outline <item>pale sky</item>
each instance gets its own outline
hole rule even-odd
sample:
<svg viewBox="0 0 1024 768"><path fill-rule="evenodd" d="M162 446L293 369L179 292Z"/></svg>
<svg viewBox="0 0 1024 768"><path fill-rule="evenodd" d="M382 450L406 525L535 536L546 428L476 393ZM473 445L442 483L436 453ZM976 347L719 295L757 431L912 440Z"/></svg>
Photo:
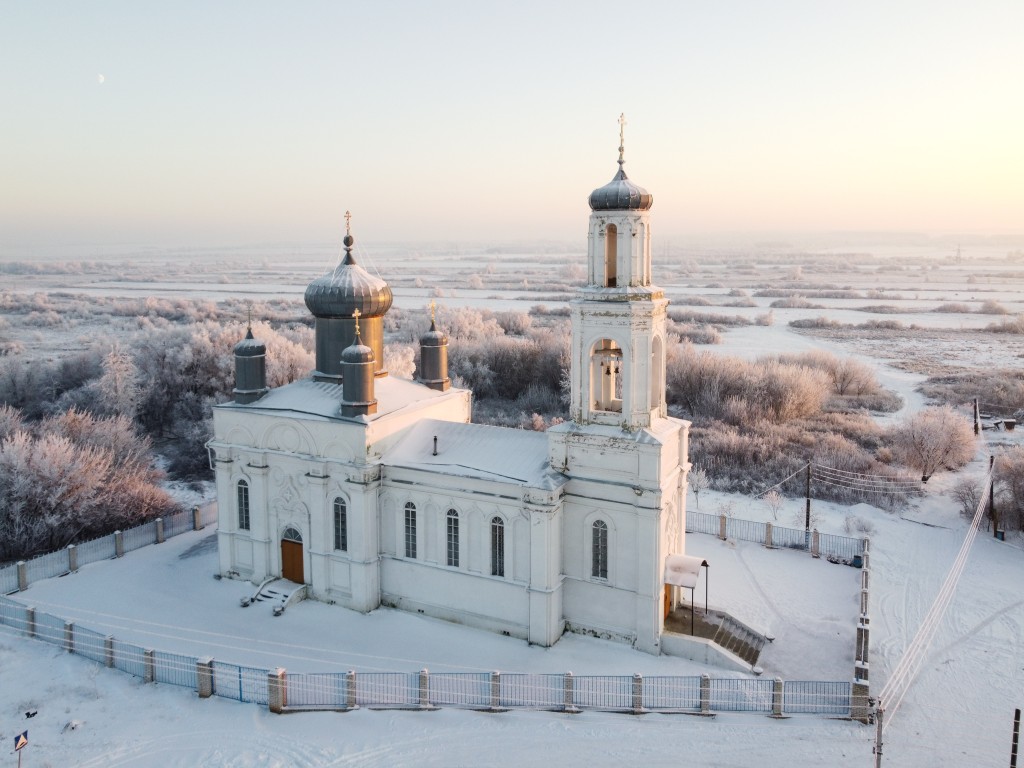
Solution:
<svg viewBox="0 0 1024 768"><path fill-rule="evenodd" d="M590 190L609 181L616 169L619 112L626 112L626 173L653 194L656 235L685 240L701 233L873 231L998 234L1024 232L1024 4L1021 0L666 2L506 2L429 0L336 2L40 2L0 4L0 245L31 252L66 243L182 245L324 242L339 240L346 208L364 247L375 241L584 240Z"/></svg>

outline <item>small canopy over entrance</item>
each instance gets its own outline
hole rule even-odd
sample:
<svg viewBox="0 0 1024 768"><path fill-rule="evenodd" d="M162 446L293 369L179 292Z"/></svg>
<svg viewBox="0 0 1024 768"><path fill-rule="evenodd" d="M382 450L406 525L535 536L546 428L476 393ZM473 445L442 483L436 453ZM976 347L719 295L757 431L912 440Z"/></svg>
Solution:
<svg viewBox="0 0 1024 768"><path fill-rule="evenodd" d="M303 550L301 533L295 527L289 527L282 533L281 548L281 574L283 578L299 584L304 584Z"/></svg>
<svg viewBox="0 0 1024 768"><path fill-rule="evenodd" d="M664 580L665 584L689 589L691 593L691 634L693 634L694 592L698 580L701 567L707 569L709 564L706 560L700 557L676 554L666 556ZM707 571L705 571L705 616L708 611L708 580Z"/></svg>

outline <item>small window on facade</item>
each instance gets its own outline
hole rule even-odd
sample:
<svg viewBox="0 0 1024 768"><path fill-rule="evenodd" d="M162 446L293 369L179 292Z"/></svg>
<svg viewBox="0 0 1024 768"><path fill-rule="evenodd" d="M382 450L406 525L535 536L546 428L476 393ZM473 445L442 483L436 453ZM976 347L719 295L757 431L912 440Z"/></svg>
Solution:
<svg viewBox="0 0 1024 768"><path fill-rule="evenodd" d="M457 511L450 509L447 513L447 565L451 567L459 567L459 517Z"/></svg>
<svg viewBox="0 0 1024 768"><path fill-rule="evenodd" d="M605 522L598 520L593 524L592 531L592 577L599 579L608 579L608 527Z"/></svg>
<svg viewBox="0 0 1024 768"><path fill-rule="evenodd" d="M411 502L405 504L405 558L415 559L417 556L417 513L415 505Z"/></svg>
<svg viewBox="0 0 1024 768"><path fill-rule="evenodd" d="M246 480L239 480L237 487L238 529L247 531L250 530L250 515L249 488Z"/></svg>
<svg viewBox="0 0 1024 768"><path fill-rule="evenodd" d="M347 551L347 506L345 500L339 497L334 500L333 508L334 514L334 549L340 551Z"/></svg>
<svg viewBox="0 0 1024 768"><path fill-rule="evenodd" d="M504 524L502 518L498 517L494 517L491 521L491 575L495 576L504 577L505 573Z"/></svg>

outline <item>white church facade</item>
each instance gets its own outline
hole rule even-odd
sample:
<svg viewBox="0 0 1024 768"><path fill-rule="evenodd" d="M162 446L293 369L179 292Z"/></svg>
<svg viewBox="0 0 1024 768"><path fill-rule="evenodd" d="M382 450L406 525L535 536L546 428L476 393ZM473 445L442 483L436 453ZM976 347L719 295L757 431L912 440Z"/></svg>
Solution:
<svg viewBox="0 0 1024 768"><path fill-rule="evenodd" d="M414 381L399 379L383 370L383 317L392 304L390 287L354 262L351 233L345 235L345 256L333 271L309 284L305 301L316 319L316 369L309 377L269 391L264 384L264 346L250 334L236 348L236 399L214 408L213 454L219 503L218 543L221 575L259 583L276 576L307 585L307 596L365 612L386 605L518 637L548 647L568 629L618 639L650 653L660 653L665 616L680 589L666 584L666 562L684 552L689 423L667 416L665 394L666 298L652 282L650 215L652 196L625 177L621 144L614 180L589 195L588 280L572 302L571 419L542 433L472 424L472 392L451 386L447 374L447 337L433 325L421 339L421 362Z"/></svg>

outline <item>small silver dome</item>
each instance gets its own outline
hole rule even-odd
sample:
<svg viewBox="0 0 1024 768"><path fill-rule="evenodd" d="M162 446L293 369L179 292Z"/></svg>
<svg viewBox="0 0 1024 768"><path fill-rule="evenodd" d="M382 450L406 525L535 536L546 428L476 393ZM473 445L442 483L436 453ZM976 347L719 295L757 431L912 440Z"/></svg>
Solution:
<svg viewBox="0 0 1024 768"><path fill-rule="evenodd" d="M352 363L361 364L374 362L374 354L372 348L363 344L357 334L352 344L343 351L341 357L341 363Z"/></svg>
<svg viewBox="0 0 1024 768"><path fill-rule="evenodd" d="M240 357L253 357L267 354L265 344L254 337L250 326L244 339L237 343L234 347L234 355Z"/></svg>
<svg viewBox="0 0 1024 768"><path fill-rule="evenodd" d="M436 328L436 324L433 318L432 319L430 330L419 337L421 346L433 347L446 345L448 342L447 336Z"/></svg>

